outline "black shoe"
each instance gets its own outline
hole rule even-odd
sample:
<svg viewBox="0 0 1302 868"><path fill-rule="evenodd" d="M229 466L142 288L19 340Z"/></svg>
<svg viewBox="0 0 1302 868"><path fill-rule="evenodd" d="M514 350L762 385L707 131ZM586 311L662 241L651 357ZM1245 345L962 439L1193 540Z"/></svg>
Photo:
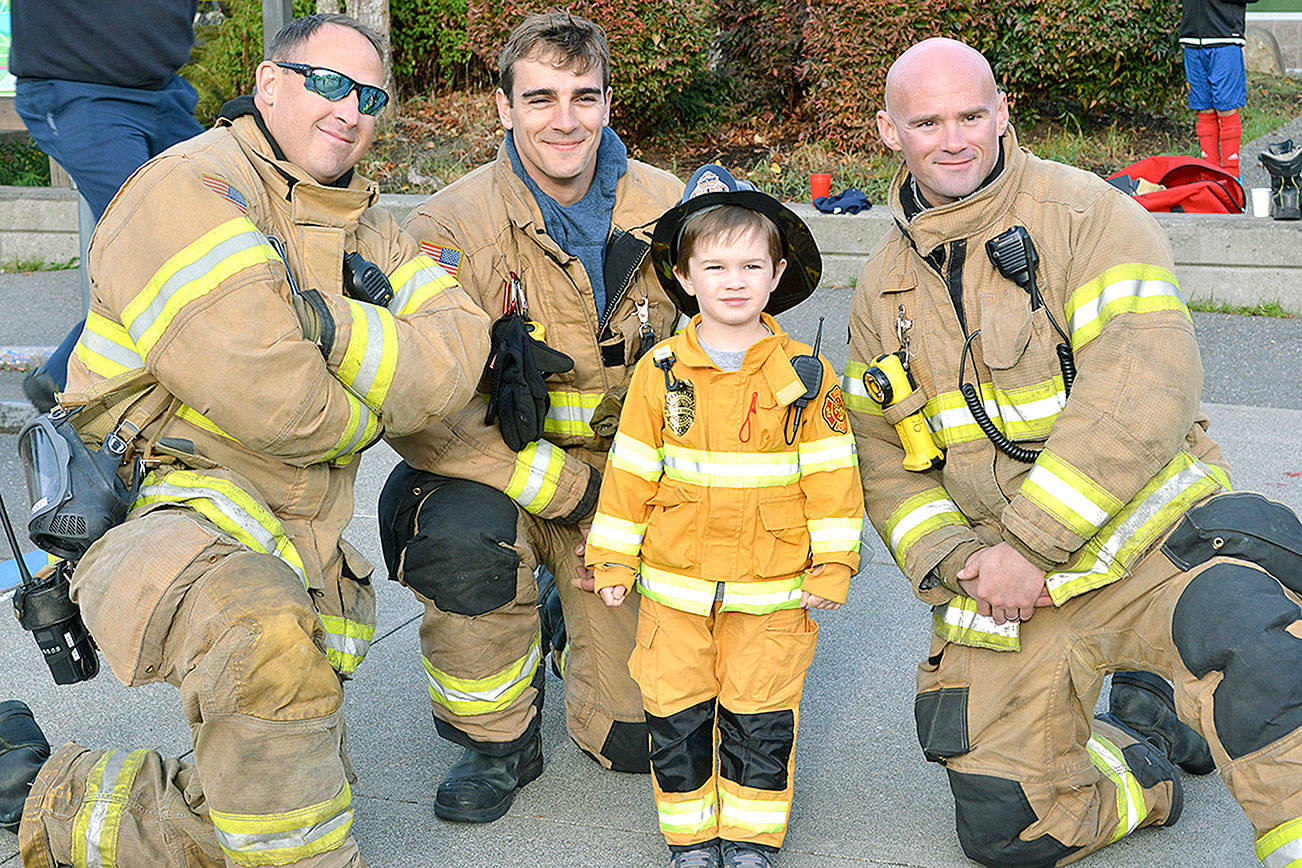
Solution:
<svg viewBox="0 0 1302 868"><path fill-rule="evenodd" d="M535 736L524 748L506 756L490 756L468 748L438 788L434 810L437 817L451 821L478 823L494 821L504 815L512 803L517 790L539 777L543 767L540 736Z"/></svg>
<svg viewBox="0 0 1302 868"><path fill-rule="evenodd" d="M1177 718L1173 689L1166 680L1150 672L1115 672L1112 677L1112 685L1109 703L1109 713L1163 749L1169 759L1191 774L1204 775L1216 770L1207 740Z"/></svg>
<svg viewBox="0 0 1302 868"><path fill-rule="evenodd" d="M1150 788L1163 781L1170 781L1172 785L1172 801L1166 820L1160 825L1167 827L1175 825L1182 812L1183 804L1182 784L1175 765L1164 752L1162 745L1146 737L1129 726L1111 713L1096 715L1095 719L1105 722L1136 739L1136 743L1121 749L1126 765L1142 787Z"/></svg>
<svg viewBox="0 0 1302 868"><path fill-rule="evenodd" d="M56 405L56 392L59 391L57 385L42 365L28 372L24 377L22 383L23 392L39 413L46 413Z"/></svg>
<svg viewBox="0 0 1302 868"><path fill-rule="evenodd" d="M19 700L0 701L0 828L12 832L17 831L25 802L32 783L45 760L50 756L50 747L27 705Z"/></svg>

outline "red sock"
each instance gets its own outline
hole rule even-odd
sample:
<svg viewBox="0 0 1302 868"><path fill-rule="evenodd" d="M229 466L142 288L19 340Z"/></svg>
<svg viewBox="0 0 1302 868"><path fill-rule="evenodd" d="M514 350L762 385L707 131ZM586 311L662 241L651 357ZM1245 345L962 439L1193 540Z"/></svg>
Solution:
<svg viewBox="0 0 1302 868"><path fill-rule="evenodd" d="M1238 177L1240 170L1240 151L1242 132L1240 113L1236 110L1229 114L1218 116L1219 129L1220 161L1221 166Z"/></svg>
<svg viewBox="0 0 1302 868"><path fill-rule="evenodd" d="M1219 127L1215 111L1198 111L1196 119L1196 132L1202 153L1200 154L1201 158L1217 165L1220 165L1220 138Z"/></svg>

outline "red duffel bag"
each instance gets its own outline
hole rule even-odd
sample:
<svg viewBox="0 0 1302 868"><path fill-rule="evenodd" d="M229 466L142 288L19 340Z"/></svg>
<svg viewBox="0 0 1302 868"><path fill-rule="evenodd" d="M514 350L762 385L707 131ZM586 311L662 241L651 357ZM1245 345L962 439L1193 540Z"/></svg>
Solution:
<svg viewBox="0 0 1302 868"><path fill-rule="evenodd" d="M1243 187L1237 177L1217 165L1195 157L1162 155L1143 159L1109 176L1108 181L1134 197L1137 202L1151 212L1222 213L1242 214L1245 202ZM1147 192L1138 192L1138 183L1141 179L1165 188Z"/></svg>

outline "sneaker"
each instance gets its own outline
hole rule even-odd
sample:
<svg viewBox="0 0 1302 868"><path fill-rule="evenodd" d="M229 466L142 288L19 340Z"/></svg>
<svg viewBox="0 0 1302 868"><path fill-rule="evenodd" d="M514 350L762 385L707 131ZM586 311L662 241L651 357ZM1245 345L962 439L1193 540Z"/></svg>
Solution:
<svg viewBox="0 0 1302 868"><path fill-rule="evenodd" d="M1216 770L1207 740L1177 717L1173 688L1166 680L1150 672L1115 672L1112 677L1112 685L1109 700L1109 713L1151 742L1157 743L1169 759L1191 774L1204 775Z"/></svg>
<svg viewBox="0 0 1302 868"><path fill-rule="evenodd" d="M723 860L723 868L773 868L773 853L750 846L743 842L723 841L721 849Z"/></svg>
<svg viewBox="0 0 1302 868"><path fill-rule="evenodd" d="M714 841L685 850L674 851L671 856L670 868L720 868L720 854L717 842Z"/></svg>

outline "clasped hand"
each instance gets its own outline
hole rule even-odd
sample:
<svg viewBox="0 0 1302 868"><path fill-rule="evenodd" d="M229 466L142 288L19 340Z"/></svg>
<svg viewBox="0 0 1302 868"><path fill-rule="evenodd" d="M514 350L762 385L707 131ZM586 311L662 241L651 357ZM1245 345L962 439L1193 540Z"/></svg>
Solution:
<svg viewBox="0 0 1302 868"><path fill-rule="evenodd" d="M958 582L964 593L976 601L979 613L993 618L997 625L1010 621L1027 621L1033 616L1035 608L1053 605L1045 584L1045 572L1034 565L1005 541L996 545L980 549L972 554L957 573Z"/></svg>

